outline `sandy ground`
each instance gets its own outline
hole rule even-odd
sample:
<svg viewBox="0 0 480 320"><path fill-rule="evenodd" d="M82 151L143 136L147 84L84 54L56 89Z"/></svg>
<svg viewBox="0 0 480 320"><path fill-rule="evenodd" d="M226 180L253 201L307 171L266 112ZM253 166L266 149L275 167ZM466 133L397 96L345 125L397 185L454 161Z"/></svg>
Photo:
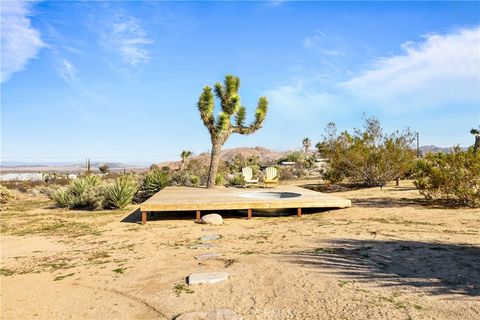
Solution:
<svg viewBox="0 0 480 320"><path fill-rule="evenodd" d="M213 310L221 307L233 309L247 319L480 319L480 209L443 209L426 204L411 185L405 181L401 186L350 191L335 194L352 200L353 208L304 214L302 218L288 217L255 217L249 222L241 215L226 218L224 226L208 227L193 223L194 214L181 218L155 219L144 226L129 222L122 222L132 210L103 212L67 211L53 208L50 201L41 197L22 197L1 211L1 319L171 319L184 312ZM185 279L190 273L229 271L230 280L212 285L185 285ZM213 248L195 248L201 236L214 233L221 235L219 240L211 241ZM221 252L220 260L195 261L194 256L207 252Z"/></svg>

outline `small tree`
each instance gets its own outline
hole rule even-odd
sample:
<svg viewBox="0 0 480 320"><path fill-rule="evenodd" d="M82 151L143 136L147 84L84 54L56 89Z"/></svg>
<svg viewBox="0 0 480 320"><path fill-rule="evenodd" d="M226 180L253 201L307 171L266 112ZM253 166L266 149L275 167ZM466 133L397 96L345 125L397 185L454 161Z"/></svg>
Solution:
<svg viewBox="0 0 480 320"><path fill-rule="evenodd" d="M101 173L104 174L108 173L110 169L108 165L106 164L103 165L98 168Z"/></svg>
<svg viewBox="0 0 480 320"><path fill-rule="evenodd" d="M304 150L305 150L305 153L309 153L309 152L311 145L311 140L308 138L304 138L302 142Z"/></svg>
<svg viewBox="0 0 480 320"><path fill-rule="evenodd" d="M183 170L185 164L188 159L189 158L193 155L193 151L183 150L180 155L181 159L182 159L181 163L180 170Z"/></svg>
<svg viewBox="0 0 480 320"><path fill-rule="evenodd" d="M382 186L398 177L409 169L415 157L415 153L411 145L414 139L414 135L411 131L407 130L403 132L396 132L390 135L384 134L378 120L374 118L366 118L364 130L356 129L352 134L346 131L337 134L335 123L329 123L326 130L326 135L323 140L317 146L320 152L330 159L330 166L326 173L325 178L333 182L340 182L345 179L349 179L352 182L362 183L366 186Z"/></svg>
<svg viewBox="0 0 480 320"><path fill-rule="evenodd" d="M474 151L475 156L480 148L480 126L479 129L471 129L470 133L475 136Z"/></svg>
<svg viewBox="0 0 480 320"><path fill-rule="evenodd" d="M199 98L197 105L202 120L210 134L212 147L210 163L207 182L207 188L214 188L221 153L221 149L223 145L232 133L246 134L250 134L261 128L266 117L268 106L268 102L266 97L261 97L258 102L255 114L255 120L248 126L245 125L246 115L246 108L240 102L240 97L238 93L240 83L240 79L232 75L226 75L223 84L217 82L214 86L214 91L215 95L220 102L221 111L216 118L214 114L214 97L212 93L212 89L208 86L204 87L202 93ZM232 125L231 116L235 117Z"/></svg>

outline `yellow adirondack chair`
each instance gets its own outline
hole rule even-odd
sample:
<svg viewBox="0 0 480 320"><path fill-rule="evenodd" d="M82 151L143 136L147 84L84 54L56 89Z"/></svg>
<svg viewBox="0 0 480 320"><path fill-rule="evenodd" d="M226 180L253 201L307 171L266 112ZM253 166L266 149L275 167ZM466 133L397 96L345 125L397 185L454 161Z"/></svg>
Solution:
<svg viewBox="0 0 480 320"><path fill-rule="evenodd" d="M267 169L266 167L265 173L264 186L267 187L277 187L279 179L277 175L278 175L278 172L276 168L274 167L268 167Z"/></svg>
<svg viewBox="0 0 480 320"><path fill-rule="evenodd" d="M259 187L258 186L258 179L253 179L253 172L251 167L246 167L242 168L242 174L244 178L245 182L245 183L244 187L253 186Z"/></svg>

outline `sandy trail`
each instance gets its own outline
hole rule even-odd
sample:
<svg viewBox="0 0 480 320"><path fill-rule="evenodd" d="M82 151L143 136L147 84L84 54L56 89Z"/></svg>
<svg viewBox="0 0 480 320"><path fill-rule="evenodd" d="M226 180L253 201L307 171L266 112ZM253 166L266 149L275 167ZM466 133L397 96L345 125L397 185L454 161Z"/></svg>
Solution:
<svg viewBox="0 0 480 320"><path fill-rule="evenodd" d="M2 214L2 238L1 319L171 319L183 312L211 310L222 307L233 309L247 319L480 319L480 209L442 209L426 205L410 184L406 183L399 187L356 190L335 194L351 199L355 206L348 209L305 214L299 219L295 217L255 218L248 222L242 217L227 218L223 227L207 227L193 223L193 219L154 220L144 226L120 221L129 214L124 212L94 214L52 209L47 201L18 213L15 206L8 207ZM185 277L193 272L228 271L231 276L228 281L211 285L185 286ZM220 233L221 238L212 242L213 248L194 248L202 235ZM223 255L217 260L195 260L193 256L206 252L218 252ZM43 226L56 219L63 219L60 226L51 231ZM16 230L20 213L29 224ZM38 201L34 198L23 201Z"/></svg>

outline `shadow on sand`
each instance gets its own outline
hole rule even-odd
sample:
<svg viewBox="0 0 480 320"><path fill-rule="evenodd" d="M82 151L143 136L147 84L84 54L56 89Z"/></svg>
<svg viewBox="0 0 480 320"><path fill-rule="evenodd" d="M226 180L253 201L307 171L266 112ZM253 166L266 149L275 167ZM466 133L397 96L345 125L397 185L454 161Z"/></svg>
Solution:
<svg viewBox="0 0 480 320"><path fill-rule="evenodd" d="M418 288L430 294L458 294L468 296L480 296L480 247L475 246L412 241L379 241L342 239L329 242L328 246L318 248L309 252L298 252L287 256L287 260L293 263L308 267L316 268L320 271L348 276L361 281L375 281L378 285L387 287L402 286L412 286Z"/></svg>

